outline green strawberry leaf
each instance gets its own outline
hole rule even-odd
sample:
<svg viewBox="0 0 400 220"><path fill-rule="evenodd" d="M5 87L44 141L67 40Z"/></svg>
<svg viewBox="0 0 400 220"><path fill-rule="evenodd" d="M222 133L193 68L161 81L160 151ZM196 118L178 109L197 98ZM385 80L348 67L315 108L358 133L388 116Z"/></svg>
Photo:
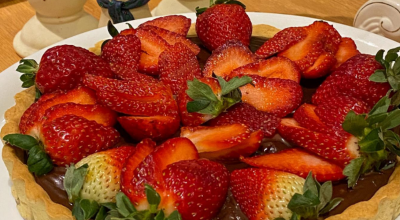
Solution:
<svg viewBox="0 0 400 220"><path fill-rule="evenodd" d="M358 179L361 173L361 169L365 159L364 157L360 157L350 161L350 163L344 168L343 173L344 176L347 176L348 180L348 186L349 188L353 188L357 182Z"/></svg>
<svg viewBox="0 0 400 220"><path fill-rule="evenodd" d="M385 96L379 100L373 107L368 114L368 116L369 116L382 113L387 113L388 110L390 106L391 100L388 96Z"/></svg>
<svg viewBox="0 0 400 220"><path fill-rule="evenodd" d="M150 211L151 213L155 213L157 211L158 205L159 205L161 201L161 197L160 196L150 185L146 184L145 185L145 193L148 201L150 205Z"/></svg>
<svg viewBox="0 0 400 220"><path fill-rule="evenodd" d="M388 81L385 73L384 70L376 70L369 78L369 80L374 82L383 83Z"/></svg>
<svg viewBox="0 0 400 220"><path fill-rule="evenodd" d="M95 220L104 220L106 219L108 210L107 209L105 206L100 206L100 210L99 208L97 215L96 213L96 217Z"/></svg>
<svg viewBox="0 0 400 220"><path fill-rule="evenodd" d="M318 182L314 180L314 178L312 176L312 172L309 172L309 173L305 181L303 188L303 192L310 191L314 193L315 195L319 195L318 194L320 187Z"/></svg>
<svg viewBox="0 0 400 220"><path fill-rule="evenodd" d="M208 8L206 7L202 8L198 7L196 7L195 11L196 9L196 15L197 17L201 14L205 12Z"/></svg>
<svg viewBox="0 0 400 220"><path fill-rule="evenodd" d="M74 202L79 199L80 195L80 192L84 183L88 170L88 164L83 165L78 168L76 168L74 164L71 164L67 169L66 173L65 174L63 185L67 193L69 201L73 203Z"/></svg>
<svg viewBox="0 0 400 220"><path fill-rule="evenodd" d="M37 101L42 95L40 91L36 86L35 88L35 101Z"/></svg>
<svg viewBox="0 0 400 220"><path fill-rule="evenodd" d="M5 136L4 135L3 139L5 142L13 146L15 146L25 150L30 150L31 148L36 146L39 145L39 142L33 137L29 135L19 134L9 134Z"/></svg>
<svg viewBox="0 0 400 220"><path fill-rule="evenodd" d="M399 77L395 76L388 76L388 81L392 88L396 91L400 90L400 84L399 79L400 81Z"/></svg>
<svg viewBox="0 0 400 220"><path fill-rule="evenodd" d="M387 118L388 114L389 113L378 113L380 114L376 114L374 115L368 116L367 120L369 127L374 128L375 126L376 128L378 124Z"/></svg>
<svg viewBox="0 0 400 220"><path fill-rule="evenodd" d="M393 106L397 106L397 108L400 104L400 92L398 91L394 93L391 99L391 105Z"/></svg>
<svg viewBox="0 0 400 220"><path fill-rule="evenodd" d="M166 219L167 220L182 220L182 218L180 214L177 210L173 211Z"/></svg>
<svg viewBox="0 0 400 220"><path fill-rule="evenodd" d="M395 61L394 65L393 66L393 71L395 75L399 75L400 73L400 64L399 60L400 62L400 57L398 57Z"/></svg>
<svg viewBox="0 0 400 220"><path fill-rule="evenodd" d="M20 63L16 70L17 71L22 73L29 74L34 76L37 71L39 66L37 62L35 60L31 59L23 59L18 63Z"/></svg>
<svg viewBox="0 0 400 220"><path fill-rule="evenodd" d="M52 170L54 166L50 158L40 145L31 148L28 152L28 158L27 162L28 170L33 173L34 173L38 176L44 175Z"/></svg>
<svg viewBox="0 0 400 220"><path fill-rule="evenodd" d="M381 136L381 132L380 128L376 128L371 131L362 139L358 142L359 147L360 145L360 150L361 152L370 153L380 151L384 149L384 143Z"/></svg>
<svg viewBox="0 0 400 220"><path fill-rule="evenodd" d="M134 29L132 25L129 23L125 23L128 25L129 29Z"/></svg>
<svg viewBox="0 0 400 220"><path fill-rule="evenodd" d="M218 76L217 77L218 80L222 90L221 95L223 96L232 92L232 91L237 89L242 86L252 83L252 78L248 76L244 76L240 78L239 77L235 77L233 78L228 82L225 81L222 77Z"/></svg>
<svg viewBox="0 0 400 220"><path fill-rule="evenodd" d="M112 23L110 19L107 24L107 29L110 35L113 37L117 36L119 33L119 32Z"/></svg>
<svg viewBox="0 0 400 220"><path fill-rule="evenodd" d="M197 100L188 102L187 105L187 111L190 113L194 112L198 112L206 108L210 105L211 101L208 100L198 99Z"/></svg>
<svg viewBox="0 0 400 220"><path fill-rule="evenodd" d="M101 45L101 51L103 51L104 46L111 40L109 39L104 41L103 41Z"/></svg>
<svg viewBox="0 0 400 220"><path fill-rule="evenodd" d="M363 134L364 128L368 126L368 124L365 118L366 118L366 115L365 114L361 114L357 115L352 109L346 116L344 121L342 125L342 128L349 133L352 134L357 137L361 137Z"/></svg>
<svg viewBox="0 0 400 220"><path fill-rule="evenodd" d="M384 66L384 62L383 55L385 51L385 50L382 49L378 51L375 57L375 60Z"/></svg>
<svg viewBox="0 0 400 220"><path fill-rule="evenodd" d="M137 211L135 207L134 207L129 199L124 193L120 192L116 194L116 204L118 212L124 217L128 217L129 216L133 213L136 213Z"/></svg>
<svg viewBox="0 0 400 220"><path fill-rule="evenodd" d="M329 204L330 200L331 202L333 192L332 183L331 181L326 181L328 182L323 183L320 189L320 196L319 194L320 203L317 207L318 210L321 210Z"/></svg>
<svg viewBox="0 0 400 220"><path fill-rule="evenodd" d="M400 109L396 109L388 113L387 119L386 117L380 124L380 126L381 126L383 130L388 130L396 127L400 125Z"/></svg>
<svg viewBox="0 0 400 220"><path fill-rule="evenodd" d="M165 219L165 215L163 211L161 209L161 212L160 210L154 218L154 220L164 220Z"/></svg>
<svg viewBox="0 0 400 220"><path fill-rule="evenodd" d="M202 82L195 78L193 81L187 81L188 88L186 91L187 95L192 99L194 100L201 99L201 100L218 101L218 99L217 97L212 90L210 86Z"/></svg>
<svg viewBox="0 0 400 220"><path fill-rule="evenodd" d="M397 164L395 163L390 163L386 164L383 168L382 166L381 170L388 170L392 168Z"/></svg>
<svg viewBox="0 0 400 220"><path fill-rule="evenodd" d="M97 212L98 212L100 207L98 203L94 201L85 199L79 199L74 202L73 210L72 208L72 214L75 216L76 220L88 220L95 216Z"/></svg>
<svg viewBox="0 0 400 220"><path fill-rule="evenodd" d="M332 210L338 206L344 199L342 198L335 198L331 200L327 205L327 206L320 211L320 214L324 214L331 211Z"/></svg>

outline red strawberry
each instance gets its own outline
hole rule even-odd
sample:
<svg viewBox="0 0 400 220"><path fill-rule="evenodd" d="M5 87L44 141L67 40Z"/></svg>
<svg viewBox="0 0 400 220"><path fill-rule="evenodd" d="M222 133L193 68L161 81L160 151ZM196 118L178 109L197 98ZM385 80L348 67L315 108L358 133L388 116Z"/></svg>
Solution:
<svg viewBox="0 0 400 220"><path fill-rule="evenodd" d="M316 106L310 104L304 103L297 109L293 115L293 118L303 127L320 133L327 134L337 135L340 137L342 134L341 130L337 130L331 127L328 127L325 123L321 121L320 117L315 113Z"/></svg>
<svg viewBox="0 0 400 220"><path fill-rule="evenodd" d="M163 181L163 171L170 164L183 160L187 160L198 159L198 154L196 148L190 140L186 138L174 138L168 140L158 147L146 157L143 160L135 169L132 167L127 167L125 172L132 173L133 168L134 170L132 176L123 175L124 179L122 188L129 193L126 194L138 210L148 209L149 203L148 205L144 191L144 184L146 183L151 185L161 196L163 198L164 193L168 193L165 189L166 186ZM168 200L166 201L161 200L161 204L167 204ZM173 203L170 207L173 208Z"/></svg>
<svg viewBox="0 0 400 220"><path fill-rule="evenodd" d="M251 168L249 169L243 169L232 171L230 178L230 184L232 193L240 208L249 220L273 220L280 217L286 219L290 219L293 213L286 207L294 194L297 193L302 194L303 191L304 179L296 175L280 171L265 169Z"/></svg>
<svg viewBox="0 0 400 220"><path fill-rule="evenodd" d="M121 80L111 79L89 75L85 75L85 85L95 90L97 94L99 102L118 112L130 115L143 116L168 115L173 116L177 115L177 105L169 88L161 83L153 79L149 80L145 78L139 78L136 80Z"/></svg>
<svg viewBox="0 0 400 220"><path fill-rule="evenodd" d="M360 53L357 49L357 47L354 41L350 38L345 37L343 38L342 38L341 42L335 55L335 57L337 61L334 67L332 68L334 69L338 68L340 65L352 57Z"/></svg>
<svg viewBox="0 0 400 220"><path fill-rule="evenodd" d="M83 84L82 81L83 76L87 73L110 78L115 76L112 72L108 63L102 59L86 49L70 45L62 45L60 46L56 46L49 49L43 54L38 71L37 71L35 80L37 88L43 93L47 93L59 90L69 90Z"/></svg>
<svg viewBox="0 0 400 220"><path fill-rule="evenodd" d="M279 126L280 120L276 115L267 113L256 109L252 106L244 103L240 103L228 109L228 111L221 114L217 117L209 121L207 124L211 126L217 126L233 124L237 123L246 125L251 132L262 130L265 137L271 137L275 135L276 129Z"/></svg>
<svg viewBox="0 0 400 220"><path fill-rule="evenodd" d="M219 3L214 4L212 0L210 7L203 12L197 17L196 24L196 32L199 38L206 47L211 51L216 49L230 40L237 40L241 41L244 45L248 47L250 42L250 38L252 33L252 24L248 16L245 11L244 6L235 3L234 1L233 4L217 4Z"/></svg>
<svg viewBox="0 0 400 220"><path fill-rule="evenodd" d="M84 87L79 87L66 92L58 92L57 94L44 96L26 110L22 116L19 126L20 132L23 134L27 134L37 136L38 132L37 129L39 125L39 122L47 110L53 106L60 104L72 102L78 104L85 104L92 105L96 103L96 96L93 90Z"/></svg>
<svg viewBox="0 0 400 220"><path fill-rule="evenodd" d="M160 54L170 46L167 42L155 33L149 30L137 29L136 36L139 37L141 44L141 48L142 52L140 58L138 70L145 73L152 75L159 75L158 64L158 58Z"/></svg>
<svg viewBox="0 0 400 220"><path fill-rule="evenodd" d="M154 26L165 29L169 31L174 32L181 35L186 36L189 30L191 23L191 19L181 15L168 15L170 16L165 16L161 17L142 23L139 27L140 29L141 27L151 25L149 26Z"/></svg>
<svg viewBox="0 0 400 220"><path fill-rule="evenodd" d="M119 35L135 35L136 33L136 29L134 28L127 28L129 29L125 29L120 32Z"/></svg>
<svg viewBox="0 0 400 220"><path fill-rule="evenodd" d="M111 68L114 73L116 73L119 78L125 79L129 79L133 75L137 74L137 70L139 65L139 61L141 53L141 43L138 37L130 34L131 35L118 35L114 37L103 46L102 51L102 58L110 63Z"/></svg>
<svg viewBox="0 0 400 220"><path fill-rule="evenodd" d="M249 75L253 80L254 85L247 85L240 88L242 95L242 101L253 106L258 110L267 112L275 114L280 117L285 116L290 113L294 110L300 105L301 101L303 95L302 90L300 85L294 81L285 79L271 78L266 78L255 75Z"/></svg>
<svg viewBox="0 0 400 220"><path fill-rule="evenodd" d="M233 124L229 125L225 125L212 127L201 126L195 127L181 127L181 137L185 137L189 139L193 142L201 156L211 159L233 159L237 158L241 155L250 155L256 151L259 147L264 134L261 131L251 132L249 128L241 124ZM222 150L225 154L221 154Z"/></svg>
<svg viewBox="0 0 400 220"><path fill-rule="evenodd" d="M136 169L143 160L152 152L153 152L157 144L150 139L145 139L136 145L136 146L134 154L131 154L127 159L121 173L121 191L125 194L130 198L132 198L135 196L135 192L132 190L134 186L132 184L132 178Z"/></svg>
<svg viewBox="0 0 400 220"><path fill-rule="evenodd" d="M274 78L287 79L292 80L300 84L301 73L298 67L290 60L286 58L282 57L273 57L266 60L262 60L242 66L232 71L229 77L248 75L257 75L263 77L270 78Z"/></svg>
<svg viewBox="0 0 400 220"><path fill-rule="evenodd" d="M312 97L312 102L317 105L330 97L336 96L341 94L354 97L367 103L370 108L384 96L385 96L391 86L387 83L378 83L369 81L369 77L373 74L375 70L383 68L375 59L372 55L359 54L349 59L333 72L320 86Z"/></svg>
<svg viewBox="0 0 400 220"><path fill-rule="evenodd" d="M92 154L85 158L79 161L76 165L77 168L85 164L88 164L88 169L80 194L80 199L87 199L95 201L99 203L116 202L115 196L120 190L120 185L121 171L127 159L131 155L135 152L135 147L129 146L123 146Z"/></svg>
<svg viewBox="0 0 400 220"><path fill-rule="evenodd" d="M187 110L187 103L193 100L189 97L184 89L182 89L178 96L178 103L179 111L181 119L183 125L188 126L196 126L200 125L213 118L214 116L210 114L202 114L195 112L189 113ZM219 97L221 93L221 88L216 78L200 78L199 81L204 83L210 86L217 97Z"/></svg>
<svg viewBox="0 0 400 220"><path fill-rule="evenodd" d="M295 174L300 176L306 178L309 172L311 171L316 179L320 182L331 181L339 180L344 178L342 173L343 169L337 165L330 162L320 157L302 150L295 148L291 148L293 149L288 149L271 154L267 154L250 158L245 158L241 157L241 161L246 163L252 166L262 168L268 168L287 172Z"/></svg>
<svg viewBox="0 0 400 220"><path fill-rule="evenodd" d="M326 75L331 67L335 64L335 59L334 55L337 50L341 40L341 37L337 31L332 26L325 22L321 21L317 21L312 24L303 28L303 31L298 28L287 30L282 34L278 35L276 40L269 40L255 53L261 57L267 57L276 53L280 56L286 57L295 62L302 72L302 76L306 78L317 78ZM288 37L289 39L283 41L281 37ZM285 44L276 46L279 43L283 43Z"/></svg>
<svg viewBox="0 0 400 220"><path fill-rule="evenodd" d="M186 46L192 51L194 55L196 55L200 53L200 48L194 43L190 40L185 37L185 36L169 31L165 29L154 26L148 25L141 27L141 29L148 30L152 31L158 35L171 45L174 45L179 42L180 43L184 44Z"/></svg>
<svg viewBox="0 0 400 220"><path fill-rule="evenodd" d="M101 125L94 121L90 121L81 117L73 115L66 115L51 121L44 123L44 124L39 137L44 146L44 149L50 157L54 164L61 166L67 165L71 163L76 163L83 158L99 151L105 150L115 145L119 141L120 137L118 131L111 127L106 127Z"/></svg>
<svg viewBox="0 0 400 220"><path fill-rule="evenodd" d="M171 136L179 129L180 124L179 115L177 114L174 116L152 116L148 117L136 116L123 116L118 118L118 120L121 125L129 134L133 139L138 140L142 140L146 138L150 138L154 140L162 140Z"/></svg>
<svg viewBox="0 0 400 220"><path fill-rule="evenodd" d="M160 54L159 59L160 80L171 88L173 94L177 95L181 90L186 88L187 80L193 80L193 78L201 78L202 76L201 70L197 59L195 55L190 51L188 47L183 44L178 42L173 46L166 50Z"/></svg>
<svg viewBox="0 0 400 220"><path fill-rule="evenodd" d="M348 96L340 95L338 96L330 97L323 101L316 107L315 112L319 117L327 126L335 128L342 130L342 125L347 114L351 109L357 114L368 113L370 109L368 108L366 103L356 98Z"/></svg>
<svg viewBox="0 0 400 220"><path fill-rule="evenodd" d="M280 126L278 128L280 135L285 139L318 155L334 162L342 166L346 165L353 159L359 157L358 146L358 139L355 137L349 134L344 135L340 138L334 136L316 132L300 126L294 119L290 118L282 119Z"/></svg>
<svg viewBox="0 0 400 220"><path fill-rule="evenodd" d="M241 42L237 40L230 40L225 43L213 52L212 55L208 58L203 71L205 77L212 77L213 74L223 77L228 76L231 72L233 70L237 68L256 61L255 57L248 47Z"/></svg>
<svg viewBox="0 0 400 220"><path fill-rule="evenodd" d="M183 220L196 220L211 219L217 215L225 201L229 184L229 171L221 164L204 159L200 159L198 160L185 160L170 164L163 172L164 173L163 177L166 187L169 191L173 200L173 204L181 215Z"/></svg>

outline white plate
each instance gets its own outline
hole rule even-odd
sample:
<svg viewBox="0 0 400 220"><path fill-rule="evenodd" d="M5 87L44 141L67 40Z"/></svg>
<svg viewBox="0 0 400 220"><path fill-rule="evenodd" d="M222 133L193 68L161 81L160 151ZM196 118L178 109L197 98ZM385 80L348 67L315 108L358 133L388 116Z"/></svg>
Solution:
<svg viewBox="0 0 400 220"><path fill-rule="evenodd" d="M400 46L397 42L388 39L368 32L345 25L329 22L337 29L342 36L347 37L351 37L356 43L359 49L362 53L375 54L379 49L383 49L387 50L396 47ZM19 78L20 74L14 70L18 67L17 63L0 73L0 127L4 126L4 112L9 108L15 104L13 96L22 90ZM249 15L253 24L268 24L281 29L293 26L305 26L311 24L315 19L304 17L287 15L264 13L256 13L250 12ZM2 198L0 200L0 212L3 217L0 219L17 220L22 220L17 210L15 201L11 194L10 184L11 185L7 170L2 162L0 165L0 194ZM70 44L87 48L92 47L97 41L110 38L106 28L99 28L70 38L56 44L56 45L65 44ZM46 48L26 58L35 59L39 61ZM154 18L148 18L129 22L135 27L144 22ZM119 24L115 26L120 30L129 27L125 24ZM195 22L196 18L194 14L183 14ZM0 141L0 148L4 147Z"/></svg>

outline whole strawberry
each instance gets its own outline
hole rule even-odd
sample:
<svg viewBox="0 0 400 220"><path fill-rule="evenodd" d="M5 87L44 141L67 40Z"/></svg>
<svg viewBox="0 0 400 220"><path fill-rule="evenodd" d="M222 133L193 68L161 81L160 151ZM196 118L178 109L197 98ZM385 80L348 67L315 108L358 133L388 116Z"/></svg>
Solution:
<svg viewBox="0 0 400 220"><path fill-rule="evenodd" d="M42 55L39 67L35 60L22 60L20 65L17 70L18 71L24 73L21 77L23 83L22 87L26 88L35 84L42 94L53 92L57 90L61 90L66 91L83 84L82 81L84 74L88 73L113 79L114 75L108 63L93 53L83 48L70 45L62 45L60 46L56 46L49 49Z"/></svg>
<svg viewBox="0 0 400 220"><path fill-rule="evenodd" d="M236 39L241 41L244 45L248 46L252 32L252 24L248 16L245 11L245 6L240 2L233 0L216 1L215 3L211 0L210 8L196 8L197 12L196 29L197 35L206 47L210 50L214 50L226 42L226 41Z"/></svg>

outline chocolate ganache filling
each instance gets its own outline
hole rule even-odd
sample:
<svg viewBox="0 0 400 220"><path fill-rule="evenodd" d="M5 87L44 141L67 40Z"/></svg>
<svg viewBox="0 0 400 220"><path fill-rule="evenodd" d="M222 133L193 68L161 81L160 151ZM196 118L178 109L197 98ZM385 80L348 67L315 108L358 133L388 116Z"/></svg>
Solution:
<svg viewBox="0 0 400 220"><path fill-rule="evenodd" d="M353 204L363 201L369 200L375 194L378 189L387 184L390 177L394 170L393 168L380 172L376 172L367 174L361 177L354 189L348 189L346 180L333 182L333 198L340 197L344 199L342 203L330 212L324 215L323 218L342 213L348 207ZM39 177L35 177L36 181L49 195L53 201L72 209L72 204L69 203L66 192L63 187L63 183L64 175L66 171L66 167L55 167L51 172ZM246 220L248 219L241 211L239 206L229 191L225 203L219 213L213 220ZM276 134L273 138L268 138L264 139L256 154L274 153L287 148L295 147ZM311 98L316 89L323 82L324 78L310 80L302 80L301 85L303 89L303 103L311 103ZM197 57L202 68L211 53L201 46L199 39L197 37L189 38L201 47L201 51ZM252 37L250 45L251 50L255 51L268 39L259 37ZM223 163L230 171L250 167L249 165L239 162ZM393 163L397 160L393 156L389 162Z"/></svg>

